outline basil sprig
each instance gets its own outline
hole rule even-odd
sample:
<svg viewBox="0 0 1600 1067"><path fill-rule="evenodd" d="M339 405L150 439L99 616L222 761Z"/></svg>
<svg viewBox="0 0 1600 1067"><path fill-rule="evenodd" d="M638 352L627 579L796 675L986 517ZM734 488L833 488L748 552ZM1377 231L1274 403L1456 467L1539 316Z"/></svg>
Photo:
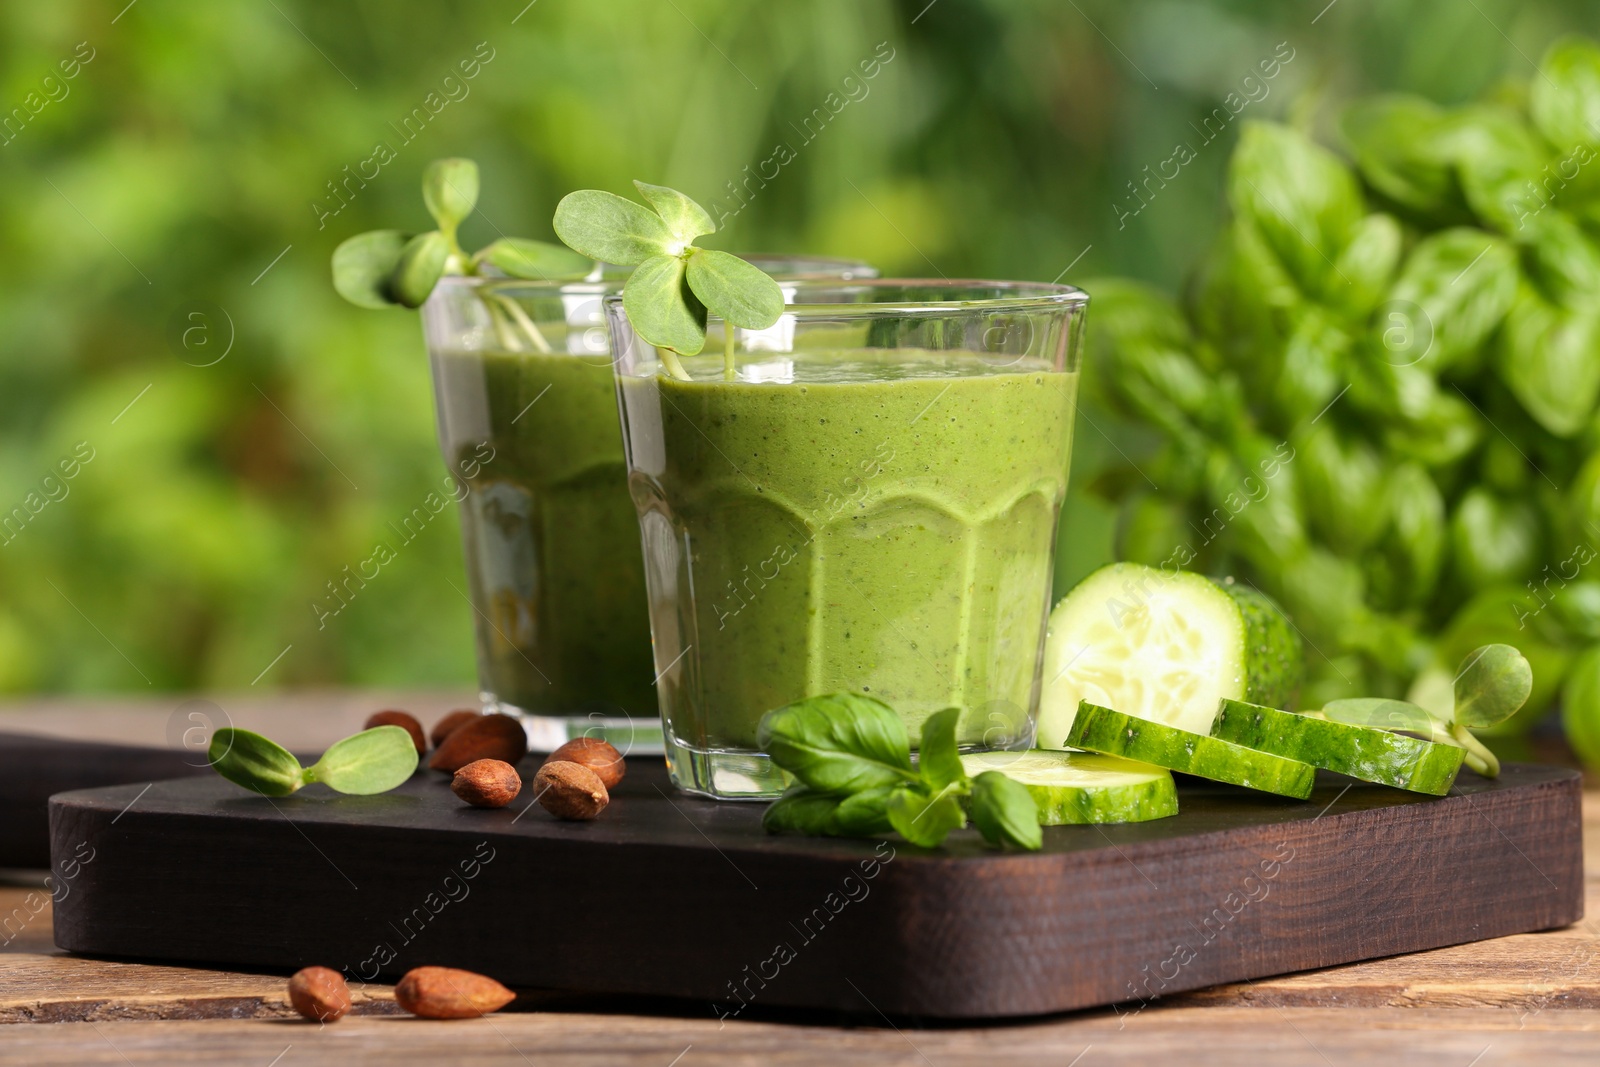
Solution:
<svg viewBox="0 0 1600 1067"><path fill-rule="evenodd" d="M650 207L602 190L579 190L565 196L558 205L553 222L555 233L572 249L595 260L636 267L623 289L623 307L630 323L641 338L659 350L666 370L682 380L690 379L676 356L696 355L704 348L708 311L724 319L724 378L734 378L734 328L766 329L783 314L784 297L777 283L760 269L729 253L695 247L693 241L716 231L716 224L701 206L678 190L637 181L633 183Z"/></svg>
<svg viewBox="0 0 1600 1067"><path fill-rule="evenodd" d="M418 753L411 735L401 727L386 724L366 730L336 742L311 767L303 767L294 755L261 734L234 728L221 728L214 733L208 752L211 765L224 778L247 789L269 797L286 796L311 783L320 782L343 794L366 795L389 791L409 779L417 767Z"/></svg>
<svg viewBox="0 0 1600 1067"><path fill-rule="evenodd" d="M912 764L908 734L901 720L887 704L861 693L840 693L808 698L765 714L759 728L759 743L777 765L798 779L763 815L766 831L833 836L865 836L895 832L919 847L937 847L951 831L965 827L969 817L988 843L1037 851L1043 842L1035 803L1025 787L995 770L969 777L962 766L956 736L959 708L949 708L931 715L923 724L918 764Z"/></svg>
<svg viewBox="0 0 1600 1067"><path fill-rule="evenodd" d="M1532 670L1528 661L1517 648L1503 643L1478 647L1463 660L1454 677L1448 700L1450 707L1427 708L1411 702L1384 698L1355 698L1330 701L1322 708L1321 717L1348 724L1370 726L1422 735L1433 741L1453 744L1466 750L1465 764L1486 778L1499 775L1499 760L1470 730L1495 726L1507 720L1523 706L1532 691Z"/></svg>

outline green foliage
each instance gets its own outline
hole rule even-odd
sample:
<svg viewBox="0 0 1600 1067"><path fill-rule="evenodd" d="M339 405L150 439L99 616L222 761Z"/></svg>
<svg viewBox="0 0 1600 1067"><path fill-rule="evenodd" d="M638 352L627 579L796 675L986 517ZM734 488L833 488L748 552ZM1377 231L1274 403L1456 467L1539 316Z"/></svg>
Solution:
<svg viewBox="0 0 1600 1067"><path fill-rule="evenodd" d="M1150 561L1188 540L1181 521L1214 509L1220 487L1238 483L1253 465L1242 444L1265 436L1293 446L1281 473L1203 545L1207 569L1238 573L1288 605L1316 653L1304 698L1345 714L1386 715L1414 706L1347 696L1438 698L1438 678L1452 662L1469 664L1453 696L1461 716L1449 726L1479 769L1498 766L1466 731L1520 732L1546 711L1577 651L1600 634L1600 596L1583 570L1600 535L1600 461L1600 158L1600 46L1569 37L1553 45L1526 86L1454 108L1405 94L1380 94L1345 105L1338 130L1349 162L1296 128L1259 121L1245 126L1228 168L1231 218L1197 272L1181 319L1156 294L1111 284L1112 313L1098 320L1091 372L1115 377L1107 392L1120 410L1160 433L1153 468L1181 473L1203 455L1207 478L1158 478L1159 497L1135 482L1098 480L1123 506L1120 543L1128 554ZM1224 423L1204 414L1242 396Z"/></svg>
<svg viewBox="0 0 1600 1067"><path fill-rule="evenodd" d="M397 726L378 726L340 740L330 747L314 765L304 769L294 755L261 734L229 727L221 728L214 733L208 754L210 764L223 778L264 796L285 796L317 781L342 794L367 795L390 791L409 779L417 767L419 755L409 732Z"/></svg>
<svg viewBox="0 0 1600 1067"><path fill-rule="evenodd" d="M967 825L969 806L973 821L989 844L1037 850L1042 844L1037 806L1027 788L993 771L969 778L962 764L956 738L960 709L948 708L929 716L923 723L917 767L911 765L908 736L897 715L887 705L862 693L841 693L809 698L765 714L760 724L759 743L777 765L798 781L765 811L762 824L768 832L793 832L812 835L865 836L894 831L916 846L937 848L951 832Z"/></svg>

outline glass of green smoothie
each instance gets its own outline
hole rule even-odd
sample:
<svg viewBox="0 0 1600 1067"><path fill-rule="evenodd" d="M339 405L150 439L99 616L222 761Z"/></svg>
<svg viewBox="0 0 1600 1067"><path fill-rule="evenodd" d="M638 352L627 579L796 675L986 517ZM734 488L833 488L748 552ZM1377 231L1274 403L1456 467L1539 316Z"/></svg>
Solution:
<svg viewBox="0 0 1600 1067"><path fill-rule="evenodd" d="M474 613L480 694L484 709L523 716L534 749L547 751L578 735L605 737L626 753L662 750L637 521L629 494L617 412L613 364L600 301L620 289L628 271L604 268L585 282L567 283L452 276L443 278L421 310L435 386L439 438L460 508L469 597ZM872 278L877 272L859 261L754 255L745 257L790 286L808 279ZM426 510L401 521L407 528L427 523Z"/></svg>
<svg viewBox="0 0 1600 1067"><path fill-rule="evenodd" d="M968 751L1027 745L1037 704L1057 519L1067 485L1081 333L1088 297L1074 288L1034 282L890 280L803 283L787 293L783 317L768 330L734 330L732 374L726 369L724 325L711 318L703 354L667 360L633 331L618 297L607 297L631 493L638 514L668 765L680 789L720 798L766 798L782 792L784 777L759 751L757 729L762 713L808 696L850 689L870 693L897 710L915 739L926 716L951 705L962 709L958 737Z"/></svg>

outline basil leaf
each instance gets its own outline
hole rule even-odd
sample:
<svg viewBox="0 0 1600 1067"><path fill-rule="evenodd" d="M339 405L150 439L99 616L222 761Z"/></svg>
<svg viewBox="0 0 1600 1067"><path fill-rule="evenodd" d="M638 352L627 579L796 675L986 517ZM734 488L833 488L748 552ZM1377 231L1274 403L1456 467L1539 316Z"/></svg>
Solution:
<svg viewBox="0 0 1600 1067"><path fill-rule="evenodd" d="M1395 607L1425 604L1437 585L1444 559L1446 506L1443 495L1430 475L1418 464L1406 463L1398 466L1389 474L1389 509L1393 520L1386 541L1386 552L1393 564L1397 591Z"/></svg>
<svg viewBox="0 0 1600 1067"><path fill-rule="evenodd" d="M792 832L815 836L835 834L834 815L843 802L838 796L814 791L803 785L788 787L785 793L770 805L763 814L762 823L764 830L769 833Z"/></svg>
<svg viewBox="0 0 1600 1067"><path fill-rule="evenodd" d="M930 790L935 793L947 786L963 782L968 778L961 761L956 737L957 727L961 712L958 707L950 707L930 715L923 724L918 756L919 775Z"/></svg>
<svg viewBox="0 0 1600 1067"><path fill-rule="evenodd" d="M520 238L501 238L480 250L473 257L474 266L486 263L513 277L544 280L566 278L581 278L593 270L593 261L567 248L546 242Z"/></svg>
<svg viewBox="0 0 1600 1067"><path fill-rule="evenodd" d="M1530 275L1552 302L1575 311L1591 312L1600 307L1600 250L1572 218L1560 210L1549 209L1527 218L1519 237L1531 254Z"/></svg>
<svg viewBox="0 0 1600 1067"><path fill-rule="evenodd" d="M1419 734L1426 737L1434 733L1435 717L1419 705L1405 701L1383 698L1352 698L1328 701L1321 710L1322 717L1343 724Z"/></svg>
<svg viewBox="0 0 1600 1067"><path fill-rule="evenodd" d="M899 717L884 703L861 693L840 693L808 698L765 714L758 729L758 743L777 765L813 789L838 794L848 794L917 780L910 761L908 735Z"/></svg>
<svg viewBox="0 0 1600 1067"><path fill-rule="evenodd" d="M846 836L868 836L887 833L893 829L888 817L887 808L888 802L896 787L890 786L880 786L847 796L840 802L833 815L833 832Z"/></svg>
<svg viewBox="0 0 1600 1067"><path fill-rule="evenodd" d="M1535 124L1548 141L1559 149L1600 143L1600 48L1592 41L1571 35L1553 43L1541 59L1538 75L1532 79L1529 89L1529 109Z"/></svg>
<svg viewBox="0 0 1600 1067"><path fill-rule="evenodd" d="M1293 128L1275 123L1246 122L1230 166L1228 181L1229 199L1236 213L1253 225L1303 293L1320 294L1348 284L1335 273L1331 261L1345 247L1363 212L1356 180L1338 157Z"/></svg>
<svg viewBox="0 0 1600 1067"><path fill-rule="evenodd" d="M474 160L462 158L448 158L433 161L425 169L422 181L423 198L427 209L443 232L453 234L458 226L475 208L479 193L479 170Z"/></svg>
<svg viewBox="0 0 1600 1067"><path fill-rule="evenodd" d="M1284 351L1283 362L1274 393L1286 423L1293 426L1316 416L1345 385L1344 362L1352 340L1325 311L1313 307L1300 317Z"/></svg>
<svg viewBox="0 0 1600 1067"><path fill-rule="evenodd" d="M396 230L378 230L357 235L342 242L335 250L332 257L332 279L335 290L350 303L369 309L395 308L397 302L390 293L389 282L400 260L402 252L412 235Z"/></svg>
<svg viewBox="0 0 1600 1067"><path fill-rule="evenodd" d="M1329 545L1349 557L1372 545L1383 533L1389 521L1386 468L1383 457L1360 436L1344 436L1331 420L1326 420L1294 436L1296 474L1312 529L1320 534Z"/></svg>
<svg viewBox="0 0 1600 1067"><path fill-rule="evenodd" d="M633 328L645 341L657 347L669 348L683 355L694 355L704 347L706 315L705 308L687 288L684 281L685 265L683 259L677 256L661 255L647 260L638 266L627 281L623 291L624 309Z"/></svg>
<svg viewBox="0 0 1600 1067"><path fill-rule="evenodd" d="M411 308L419 307L426 301L442 275L450 249L449 239L437 230L417 235L405 245L389 283L390 293L398 303Z"/></svg>
<svg viewBox="0 0 1600 1067"><path fill-rule="evenodd" d="M208 751L209 762L221 776L240 786L266 796L285 796L299 789L304 782L301 765L294 755L265 737L250 731L225 726L214 732Z"/></svg>
<svg viewBox="0 0 1600 1067"><path fill-rule="evenodd" d="M1400 225L1394 217L1386 214L1370 214L1359 221L1353 230L1349 242L1334 260L1338 276L1349 280L1349 285L1334 289L1330 295L1337 305L1351 315L1363 317L1377 305L1388 288L1392 277L1400 261L1403 241Z"/></svg>
<svg viewBox="0 0 1600 1067"><path fill-rule="evenodd" d="M1409 349L1391 361L1417 363L1434 370L1466 361L1500 322L1516 297L1519 273L1515 253L1506 242L1475 229L1459 228L1439 232L1417 243L1389 295L1388 306L1420 309L1420 321L1412 324L1417 329L1431 333L1432 348L1418 353ZM1378 333L1392 326L1381 320L1374 327Z"/></svg>
<svg viewBox="0 0 1600 1067"><path fill-rule="evenodd" d="M783 292L774 279L757 267L728 253L695 248L688 258L687 283L706 308L734 326L745 329L764 329L774 324L782 315L784 304Z"/></svg>
<svg viewBox="0 0 1600 1067"><path fill-rule="evenodd" d="M986 771L976 776L973 781L971 804L972 821L987 842L999 846L1010 845L1027 850L1038 850L1042 844L1042 835L1036 803L1026 787L998 771Z"/></svg>
<svg viewBox="0 0 1600 1067"><path fill-rule="evenodd" d="M1386 94L1355 103L1342 115L1341 130L1352 149L1360 172L1373 188L1402 207L1428 216L1459 216L1465 209L1457 189L1451 158L1442 149L1439 138L1446 117L1440 108L1421 97Z"/></svg>
<svg viewBox="0 0 1600 1067"><path fill-rule="evenodd" d="M1484 487L1474 485L1462 496L1450 521L1451 561L1457 575L1468 589L1483 589L1500 583L1519 584L1535 572L1544 541L1541 519L1536 508L1524 499L1498 496Z"/></svg>
<svg viewBox="0 0 1600 1067"><path fill-rule="evenodd" d="M366 730L336 742L305 774L306 782L318 781L341 793L360 795L374 794L391 790L409 779L417 767L419 755L410 734L400 726L386 725Z"/></svg>
<svg viewBox="0 0 1600 1067"><path fill-rule="evenodd" d="M684 194L668 187L650 184L635 180L633 184L660 217L672 235L685 244L691 243L696 237L716 232L716 225L709 214L696 202Z"/></svg>
<svg viewBox="0 0 1600 1067"><path fill-rule="evenodd" d="M580 190L567 195L559 203L553 219L553 229L565 244L591 259L626 266L639 264L655 256L680 254L684 242L677 240L659 215L628 199L601 190Z"/></svg>
<svg viewBox="0 0 1600 1067"><path fill-rule="evenodd" d="M1566 678L1561 692L1561 713L1565 736L1584 764L1591 766L1600 765L1600 644L1588 649L1576 660Z"/></svg>
<svg viewBox="0 0 1600 1067"><path fill-rule="evenodd" d="M1524 705L1532 691L1532 670L1528 661L1517 648L1506 644L1490 644L1477 649L1467 657L1454 679L1455 721L1467 727L1480 728L1496 725L1508 719Z"/></svg>
<svg viewBox="0 0 1600 1067"><path fill-rule="evenodd" d="M1545 148L1517 112L1500 105L1481 105L1459 109L1446 118L1440 135L1445 152L1454 160L1459 180L1471 210L1495 228L1507 233L1517 230L1523 217L1530 211L1530 188L1536 187L1547 159Z"/></svg>
<svg viewBox="0 0 1600 1067"><path fill-rule="evenodd" d="M1384 426L1382 431L1386 449L1400 456L1414 459L1430 467L1443 467L1470 453L1487 430L1480 416L1466 400L1452 392L1438 392L1432 397L1423 413L1411 422L1392 422Z"/></svg>
<svg viewBox="0 0 1600 1067"><path fill-rule="evenodd" d="M1572 437L1588 424L1600 394L1600 316L1565 312L1547 303L1525 285L1508 315L1497 355L1497 374L1525 409L1543 428L1560 437Z"/></svg>
<svg viewBox="0 0 1600 1067"><path fill-rule="evenodd" d="M895 790L889 798L886 807L887 817L894 830L911 843L927 848L938 847L952 830L961 829L966 823L966 816L959 801L952 792L930 795L915 787L902 787Z"/></svg>

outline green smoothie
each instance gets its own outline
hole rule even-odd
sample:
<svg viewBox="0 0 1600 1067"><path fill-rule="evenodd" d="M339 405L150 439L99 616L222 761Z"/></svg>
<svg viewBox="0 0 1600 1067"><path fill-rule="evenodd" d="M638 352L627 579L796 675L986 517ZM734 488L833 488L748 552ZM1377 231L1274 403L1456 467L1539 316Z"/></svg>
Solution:
<svg viewBox="0 0 1600 1067"><path fill-rule="evenodd" d="M629 494L618 421L614 375L609 358L563 353L446 352L435 355L442 447L451 461L477 455L483 442L493 448L493 458L482 464L461 507L467 568L479 640L480 678L498 701L538 714L601 712L654 718L657 708L637 518ZM552 344L561 345L560 330L547 330Z"/></svg>
<svg viewBox="0 0 1600 1067"><path fill-rule="evenodd" d="M682 653L682 664L662 674L669 728L678 743L700 751L754 748L761 714L804 696L845 689L868 691L900 711L915 737L925 716L948 705L963 708L959 737L964 744L1003 744L1023 736L1037 692L1036 671L1048 605L1056 522L1067 481L1077 378L1027 358L1000 369L971 352L855 351L823 356L741 358L738 381L721 381L721 355L683 360L694 382L658 376L623 378L633 459L632 490L640 511L656 638L663 667Z"/></svg>

